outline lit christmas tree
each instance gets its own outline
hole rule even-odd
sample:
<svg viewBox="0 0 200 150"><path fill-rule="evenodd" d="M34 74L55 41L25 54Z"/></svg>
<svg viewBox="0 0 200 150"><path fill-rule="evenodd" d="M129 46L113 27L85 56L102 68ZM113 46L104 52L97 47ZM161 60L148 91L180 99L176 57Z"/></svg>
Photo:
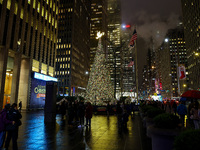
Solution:
<svg viewBox="0 0 200 150"><path fill-rule="evenodd" d="M94 62L92 66L88 83L86 91L86 100L91 102L92 104L101 105L106 101L110 101L114 99L114 89L112 85L110 76L110 72L106 64L105 53L104 55L103 47L101 43L101 37L99 40L98 46L94 60Z"/></svg>

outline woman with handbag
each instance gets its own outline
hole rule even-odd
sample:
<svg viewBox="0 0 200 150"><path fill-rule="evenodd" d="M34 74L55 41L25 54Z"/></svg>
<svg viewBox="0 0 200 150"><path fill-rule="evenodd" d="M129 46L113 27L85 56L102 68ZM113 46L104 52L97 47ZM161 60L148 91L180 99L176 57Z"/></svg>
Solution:
<svg viewBox="0 0 200 150"><path fill-rule="evenodd" d="M21 126L21 121L19 120L23 117L22 116L19 112L17 108L17 104L15 103L13 103L11 108L7 115L7 118L12 121L15 121L15 124L14 125L10 125L6 126L7 133L7 137L5 142L5 146L6 150L8 149L11 138L12 140L13 146L13 150L18 150L17 142L18 136L18 131L20 124Z"/></svg>

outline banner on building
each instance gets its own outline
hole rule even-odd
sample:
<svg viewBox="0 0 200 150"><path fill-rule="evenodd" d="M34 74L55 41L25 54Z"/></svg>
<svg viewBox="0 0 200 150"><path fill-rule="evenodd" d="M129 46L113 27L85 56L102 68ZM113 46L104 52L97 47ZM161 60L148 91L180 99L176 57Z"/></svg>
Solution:
<svg viewBox="0 0 200 150"><path fill-rule="evenodd" d="M180 65L178 69L179 69L179 79L181 80L185 80L186 78L186 70L184 65Z"/></svg>
<svg viewBox="0 0 200 150"><path fill-rule="evenodd" d="M45 103L46 91L46 81L40 80L33 78L32 77L31 86L31 93L30 104L30 108L44 108Z"/></svg>

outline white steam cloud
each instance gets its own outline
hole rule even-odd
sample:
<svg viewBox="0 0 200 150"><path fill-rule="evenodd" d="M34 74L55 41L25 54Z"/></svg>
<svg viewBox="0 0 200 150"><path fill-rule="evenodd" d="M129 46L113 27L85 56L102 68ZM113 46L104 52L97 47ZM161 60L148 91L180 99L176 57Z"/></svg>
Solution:
<svg viewBox="0 0 200 150"><path fill-rule="evenodd" d="M144 11L140 11L142 12L138 12L135 16L135 19L138 20L139 24L137 27L137 32L138 36L142 38L148 43L145 44L149 45L150 39L153 38L154 44L155 48L156 47L160 46L164 39L168 30L168 29L172 29L176 27L179 23L180 22L179 15L173 13L171 14L166 18L166 17L167 16L163 17L159 15L151 15Z"/></svg>

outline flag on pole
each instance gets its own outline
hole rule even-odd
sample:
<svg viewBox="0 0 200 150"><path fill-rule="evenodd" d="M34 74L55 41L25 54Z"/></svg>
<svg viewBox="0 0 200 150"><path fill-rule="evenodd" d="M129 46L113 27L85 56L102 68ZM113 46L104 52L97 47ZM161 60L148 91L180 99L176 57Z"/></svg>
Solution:
<svg viewBox="0 0 200 150"><path fill-rule="evenodd" d="M132 35L132 37L129 44L131 47L134 47L135 41L137 38L137 33L135 28L134 31Z"/></svg>
<svg viewBox="0 0 200 150"><path fill-rule="evenodd" d="M134 61L131 61L128 65L128 67L130 67L134 65Z"/></svg>

